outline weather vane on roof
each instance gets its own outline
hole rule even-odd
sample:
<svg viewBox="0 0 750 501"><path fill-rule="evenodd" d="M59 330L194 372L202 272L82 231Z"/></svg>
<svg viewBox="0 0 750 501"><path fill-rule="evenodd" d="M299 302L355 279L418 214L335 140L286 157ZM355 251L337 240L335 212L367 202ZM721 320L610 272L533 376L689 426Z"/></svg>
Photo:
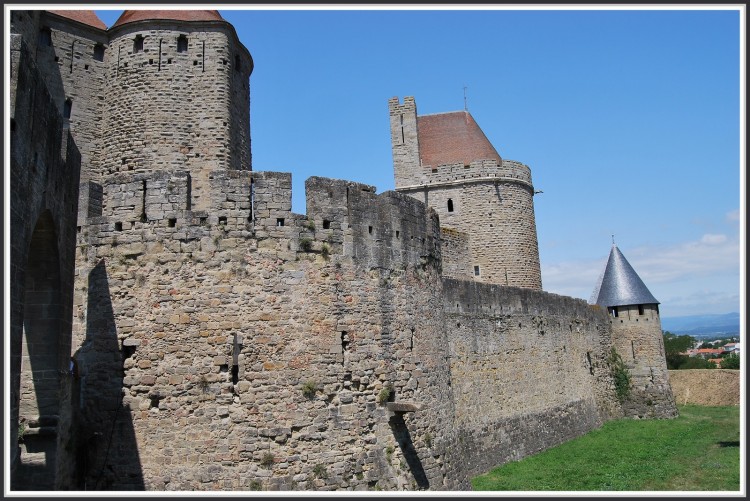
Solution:
<svg viewBox="0 0 750 501"><path fill-rule="evenodd" d="M614 234L611 235L612 239L612 244L615 245L615 243Z"/></svg>
<svg viewBox="0 0 750 501"><path fill-rule="evenodd" d="M467 99L466 92L467 86L465 86L463 87L464 93L464 110L467 111L468 111L467 103Z"/></svg>

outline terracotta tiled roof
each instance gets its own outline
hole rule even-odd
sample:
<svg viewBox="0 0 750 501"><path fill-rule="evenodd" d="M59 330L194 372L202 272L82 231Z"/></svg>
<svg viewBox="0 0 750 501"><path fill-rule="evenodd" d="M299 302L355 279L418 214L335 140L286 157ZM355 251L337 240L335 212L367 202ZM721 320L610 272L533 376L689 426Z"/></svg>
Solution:
<svg viewBox="0 0 750 501"><path fill-rule="evenodd" d="M51 13L97 28L105 30L108 28L101 19L99 19L95 12L91 10L50 10Z"/></svg>
<svg viewBox="0 0 750 501"><path fill-rule="evenodd" d="M697 352L699 354L719 354L723 352L723 350L721 349L698 349Z"/></svg>
<svg viewBox="0 0 750 501"><path fill-rule="evenodd" d="M460 111L419 116L417 117L418 137L422 166L433 166L452 163L460 163L467 164L473 161L490 159L502 162L501 158L468 111Z"/></svg>
<svg viewBox="0 0 750 501"><path fill-rule="evenodd" d="M167 20L190 21L201 21L224 20L217 10L126 10L118 19L113 26L114 27L122 25L127 23L144 20L155 20L162 19Z"/></svg>

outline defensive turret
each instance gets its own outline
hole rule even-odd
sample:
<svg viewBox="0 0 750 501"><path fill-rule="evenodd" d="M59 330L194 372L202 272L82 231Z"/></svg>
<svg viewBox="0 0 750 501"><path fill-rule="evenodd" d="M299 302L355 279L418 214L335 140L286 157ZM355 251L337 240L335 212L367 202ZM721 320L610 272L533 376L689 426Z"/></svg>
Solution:
<svg viewBox="0 0 750 501"><path fill-rule="evenodd" d="M668 418L677 416L677 411L668 376L659 313L659 303L649 290L618 248L613 244L606 266L592 294L590 302L608 310L612 327L612 335L613 347L626 364L631 376L630 392L623 402L623 410L626 416L641 418L648 417Z"/></svg>

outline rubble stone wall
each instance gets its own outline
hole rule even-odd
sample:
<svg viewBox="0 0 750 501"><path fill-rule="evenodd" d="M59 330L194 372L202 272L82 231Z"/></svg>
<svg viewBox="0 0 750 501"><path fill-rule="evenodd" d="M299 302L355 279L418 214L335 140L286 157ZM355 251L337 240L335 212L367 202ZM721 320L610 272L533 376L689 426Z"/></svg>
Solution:
<svg viewBox="0 0 750 501"><path fill-rule="evenodd" d="M740 405L740 371L725 369L691 369L689 370L669 370L669 379L674 398L678 406L687 404L717 406Z"/></svg>
<svg viewBox="0 0 750 501"><path fill-rule="evenodd" d="M452 385L460 449L470 475L477 475L507 461L519 459L588 432L608 420L622 415L614 393L614 386L607 358L611 341L606 314L581 300L525 289L445 279L443 296L450 350Z"/></svg>

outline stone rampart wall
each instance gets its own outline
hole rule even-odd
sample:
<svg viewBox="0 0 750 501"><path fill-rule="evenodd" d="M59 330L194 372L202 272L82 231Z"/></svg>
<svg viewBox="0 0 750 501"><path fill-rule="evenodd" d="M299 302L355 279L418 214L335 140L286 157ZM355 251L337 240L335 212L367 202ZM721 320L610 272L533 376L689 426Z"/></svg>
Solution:
<svg viewBox="0 0 750 501"><path fill-rule="evenodd" d="M95 478L100 469L93 467L88 481L99 488L194 489L327 489L468 488L448 447L453 413L440 306L438 225L433 213L409 197L391 192L379 195L366 185L313 178L308 181L309 217L290 213L291 178L285 173L214 172L213 210L207 212L184 210L190 178L186 173L120 176L104 187L104 216L89 219L80 236L77 299L76 353L83 382L81 397L90 443L88 465L107 465L103 479ZM409 413L391 413L379 399L384 387L391 390L389 401L408 404ZM108 437L114 425L117 433L111 457L100 437ZM137 208L145 206L145 219Z"/></svg>
<svg viewBox="0 0 750 501"><path fill-rule="evenodd" d="M689 370L669 370L669 380L675 401L679 405L687 404L717 406L740 405L740 380L741 374L739 370L719 369L691 369Z"/></svg>
<svg viewBox="0 0 750 501"><path fill-rule="evenodd" d="M611 341L606 313L588 305L582 300L524 289L445 279L443 299L450 350L452 386L459 442L456 446L463 455L469 475L479 474L507 461L519 459L590 431L609 419L621 416L607 359Z"/></svg>

